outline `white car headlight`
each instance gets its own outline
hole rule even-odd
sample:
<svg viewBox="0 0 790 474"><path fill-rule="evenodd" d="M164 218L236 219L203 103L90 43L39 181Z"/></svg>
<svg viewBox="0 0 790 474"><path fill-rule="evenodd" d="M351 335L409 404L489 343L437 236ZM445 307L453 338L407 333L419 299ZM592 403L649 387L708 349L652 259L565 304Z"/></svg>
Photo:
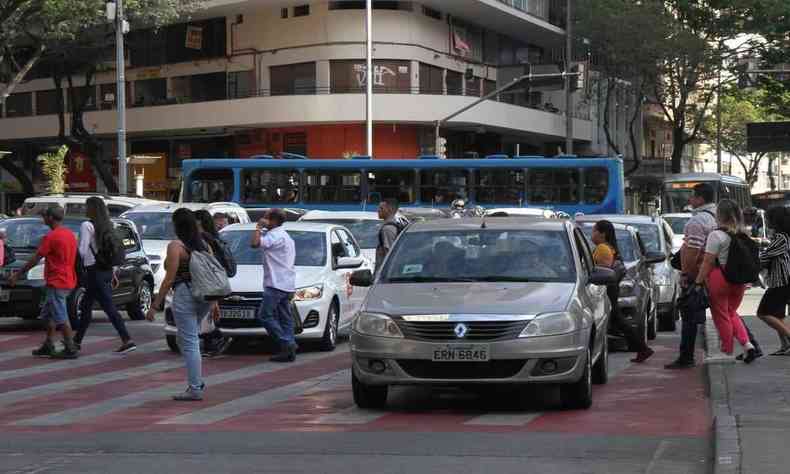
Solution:
<svg viewBox="0 0 790 474"><path fill-rule="evenodd" d="M619 285L620 292L619 297L625 297L632 296L635 291L635 282L632 280L622 280Z"/></svg>
<svg viewBox="0 0 790 474"><path fill-rule="evenodd" d="M305 301L319 299L323 296L323 285L315 285L313 286L305 287L297 289L294 297L295 301Z"/></svg>
<svg viewBox="0 0 790 474"><path fill-rule="evenodd" d="M394 338L403 338L403 335L395 322L388 316L381 314L360 312L355 319L353 325L353 329L358 333L370 336L374 336Z"/></svg>
<svg viewBox="0 0 790 474"><path fill-rule="evenodd" d="M534 337L566 334L576 330L576 319L569 313L563 311L558 313L548 313L540 315L531 321L529 323L518 337Z"/></svg>
<svg viewBox="0 0 790 474"><path fill-rule="evenodd" d="M26 279L29 280L44 280L44 264L39 264L28 271Z"/></svg>

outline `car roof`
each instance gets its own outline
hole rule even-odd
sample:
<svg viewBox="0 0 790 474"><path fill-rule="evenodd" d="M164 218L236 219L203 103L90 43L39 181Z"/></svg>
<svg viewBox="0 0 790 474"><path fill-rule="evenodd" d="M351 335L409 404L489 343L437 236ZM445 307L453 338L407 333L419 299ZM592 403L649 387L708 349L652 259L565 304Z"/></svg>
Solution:
<svg viewBox="0 0 790 474"><path fill-rule="evenodd" d="M617 223L612 222L612 225L615 230L625 230L632 231L638 233L638 229L635 228L627 224ZM576 223L581 227L592 227L596 221L591 220L589 221L580 221Z"/></svg>
<svg viewBox="0 0 790 474"><path fill-rule="evenodd" d="M694 213L669 213L665 214L661 214L663 215L660 217L680 218L689 218L693 217Z"/></svg>
<svg viewBox="0 0 790 474"><path fill-rule="evenodd" d="M514 216L524 215L529 216L544 216L547 210L540 208L530 208L515 207L511 208L498 208L486 209L486 216L494 213L501 212L511 214ZM551 212L553 215L553 211L548 211Z"/></svg>
<svg viewBox="0 0 790 474"><path fill-rule="evenodd" d="M308 222L299 221L295 222L287 222L282 225L285 230L307 231L322 232L326 232L332 229L342 227L342 226L335 224L331 224L316 222ZM246 231L253 231L257 225L256 223L245 223L243 224L233 224L222 229L222 233L227 230Z"/></svg>
<svg viewBox="0 0 790 474"><path fill-rule="evenodd" d="M532 230L566 230L566 221L562 220L540 218L534 217L520 217L516 216L508 219L486 218L472 218L446 219L415 223L408 227L405 232L451 231L460 230L489 229Z"/></svg>
<svg viewBox="0 0 790 474"><path fill-rule="evenodd" d="M162 202L162 203L142 205L134 208L129 212L156 212L171 213L180 208L186 208L195 211L203 209L209 210L214 209L228 208L231 207L238 211L244 208L235 203L196 203L192 202L188 203L184 203Z"/></svg>
<svg viewBox="0 0 790 474"><path fill-rule="evenodd" d="M41 216L28 215L30 216L11 217L2 220L2 223L6 223L16 221L35 221L44 224ZM65 223L81 223L90 220L85 216L80 216L66 215L62 222ZM133 222L128 219L117 217L111 217L111 222L128 224L134 226Z"/></svg>
<svg viewBox="0 0 790 474"><path fill-rule="evenodd" d="M379 217L377 212L363 211L334 211L312 210L304 214L300 219L302 221L324 219L370 220L381 220Z"/></svg>
<svg viewBox="0 0 790 474"><path fill-rule="evenodd" d="M580 216L575 219L580 222L587 222L603 220L608 220L614 223L639 224L658 224L660 221L660 217L644 215L606 214L600 215L590 215Z"/></svg>

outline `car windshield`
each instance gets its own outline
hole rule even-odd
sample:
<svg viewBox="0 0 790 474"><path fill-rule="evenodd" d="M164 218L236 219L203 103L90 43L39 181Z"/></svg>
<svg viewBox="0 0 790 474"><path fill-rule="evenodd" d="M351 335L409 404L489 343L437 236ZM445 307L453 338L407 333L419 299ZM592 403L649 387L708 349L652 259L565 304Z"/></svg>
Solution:
<svg viewBox="0 0 790 474"><path fill-rule="evenodd" d="M172 240L176 239L174 228L172 222L172 214L168 212L133 212L124 214L124 217L134 222L142 240Z"/></svg>
<svg viewBox="0 0 790 474"><path fill-rule="evenodd" d="M51 229L40 219L11 219L0 222L0 230L4 231L6 235L6 243L11 247L17 249L27 249L34 250L38 248L42 239ZM81 222L73 220L66 220L63 225L74 233L78 235Z"/></svg>
<svg viewBox="0 0 790 474"><path fill-rule="evenodd" d="M350 231L362 249L375 249L378 244L378 232L382 224L381 220L361 219L309 219L309 222L318 222L344 226Z"/></svg>
<svg viewBox="0 0 790 474"><path fill-rule="evenodd" d="M661 247L661 242L659 234L659 228L657 224L636 224L632 226L637 228L645 248L646 252L661 252L665 251Z"/></svg>
<svg viewBox="0 0 790 474"><path fill-rule="evenodd" d="M324 266L326 262L326 240L324 232L300 231L289 230L288 233L294 241L296 255L295 266ZM238 265L261 265L261 249L251 248L250 241L252 231L230 230L221 232L221 237L228 245Z"/></svg>
<svg viewBox="0 0 790 474"><path fill-rule="evenodd" d="M618 248L621 259L625 262L629 263L637 260L636 242L634 240L630 232L624 229L617 229L615 233ZM592 246L594 247L592 240L592 230L595 223L590 223L582 226L583 232Z"/></svg>
<svg viewBox="0 0 790 474"><path fill-rule="evenodd" d="M386 265L384 281L389 283L420 282L574 282L576 274L567 234L563 231L477 229L473 230L435 231L406 233L399 241Z"/></svg>
<svg viewBox="0 0 790 474"><path fill-rule="evenodd" d="M664 217L665 221L670 225L673 231L676 235L678 234L683 235L685 226L690 219L690 217Z"/></svg>

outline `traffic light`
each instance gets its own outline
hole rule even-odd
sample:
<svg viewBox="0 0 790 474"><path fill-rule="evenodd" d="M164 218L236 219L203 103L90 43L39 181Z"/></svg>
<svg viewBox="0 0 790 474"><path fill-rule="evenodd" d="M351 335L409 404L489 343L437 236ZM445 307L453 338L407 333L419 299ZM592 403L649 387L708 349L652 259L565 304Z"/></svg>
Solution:
<svg viewBox="0 0 790 474"><path fill-rule="evenodd" d="M442 137L438 137L436 141L436 155L442 158L446 158L446 145L447 141L446 138Z"/></svg>
<svg viewBox="0 0 790 474"><path fill-rule="evenodd" d="M585 88L585 63L575 63L571 68L570 72L575 73L579 74L570 78L570 86L572 91L580 90Z"/></svg>

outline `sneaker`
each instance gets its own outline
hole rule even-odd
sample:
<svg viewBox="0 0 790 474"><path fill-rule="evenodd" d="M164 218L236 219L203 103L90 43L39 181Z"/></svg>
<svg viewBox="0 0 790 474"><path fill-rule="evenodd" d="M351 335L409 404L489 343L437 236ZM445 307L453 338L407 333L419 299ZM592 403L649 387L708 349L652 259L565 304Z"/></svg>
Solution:
<svg viewBox="0 0 790 474"><path fill-rule="evenodd" d="M55 348L53 344L48 340L42 344L39 348L32 351L32 355L38 357L48 357L52 356L55 352Z"/></svg>
<svg viewBox="0 0 790 474"><path fill-rule="evenodd" d="M270 358L270 361L275 362L279 362L283 363L290 362L294 362L295 358L296 346L289 346L278 354L275 355Z"/></svg>
<svg viewBox="0 0 790 474"><path fill-rule="evenodd" d="M71 349L65 348L61 351L53 353L50 357L54 359L77 359L79 355L78 351L73 348Z"/></svg>
<svg viewBox="0 0 790 474"><path fill-rule="evenodd" d="M205 389L205 384L203 384L200 390L195 390L189 387L183 392L172 397L174 401L202 401L203 397L203 392Z"/></svg>
<svg viewBox="0 0 790 474"><path fill-rule="evenodd" d="M81 343L79 342L74 342L74 346L75 348L78 352L81 351Z"/></svg>
<svg viewBox="0 0 790 474"><path fill-rule="evenodd" d="M124 354L129 353L134 351L138 348L137 347L135 343L131 341L130 341L123 344L117 349L115 351L116 354Z"/></svg>
<svg viewBox="0 0 790 474"><path fill-rule="evenodd" d="M643 351L639 352L635 358L631 359L631 362L638 363L643 363L653 355L654 355L655 351L650 348L648 348Z"/></svg>
<svg viewBox="0 0 790 474"><path fill-rule="evenodd" d="M692 361L677 360L673 362L664 366L664 368L669 370L688 369L695 367L695 363Z"/></svg>
<svg viewBox="0 0 790 474"><path fill-rule="evenodd" d="M751 363L759 357L758 353L755 348L752 348L748 349L744 357L743 358L743 362L747 364Z"/></svg>

